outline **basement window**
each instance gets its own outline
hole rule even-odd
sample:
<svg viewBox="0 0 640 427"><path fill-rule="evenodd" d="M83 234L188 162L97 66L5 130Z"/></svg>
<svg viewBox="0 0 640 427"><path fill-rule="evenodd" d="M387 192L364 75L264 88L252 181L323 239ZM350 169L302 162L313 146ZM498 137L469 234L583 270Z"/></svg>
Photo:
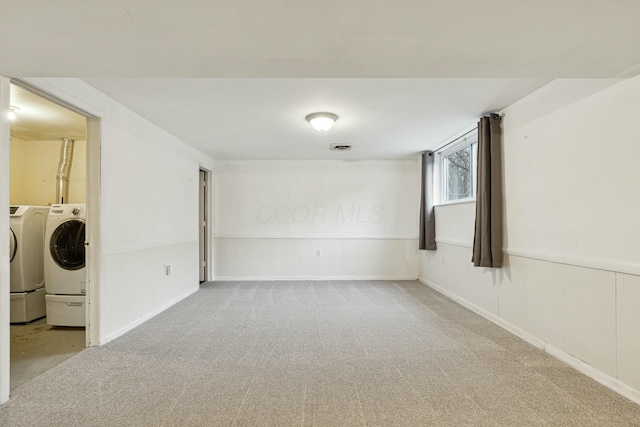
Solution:
<svg viewBox="0 0 640 427"><path fill-rule="evenodd" d="M440 181L442 185L441 190L441 202L446 203L474 201L476 196L477 180L477 157L478 151L477 132L474 131L460 138L444 150L439 152L440 158Z"/></svg>

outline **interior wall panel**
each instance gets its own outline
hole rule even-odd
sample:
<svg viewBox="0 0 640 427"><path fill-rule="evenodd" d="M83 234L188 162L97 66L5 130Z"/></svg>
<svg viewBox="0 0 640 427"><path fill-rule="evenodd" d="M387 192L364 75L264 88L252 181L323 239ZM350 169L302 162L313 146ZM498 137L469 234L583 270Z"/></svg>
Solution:
<svg viewBox="0 0 640 427"><path fill-rule="evenodd" d="M201 167L212 169L214 161L79 79L57 78L27 79L30 84L101 119L100 167L101 172L100 205L100 259L93 260L100 263L99 291L100 295L100 345L118 336L198 289L198 175ZM166 266L170 266L170 274L166 275Z"/></svg>
<svg viewBox="0 0 640 427"><path fill-rule="evenodd" d="M505 265L500 269L472 268L470 259L475 211L473 203L436 207L438 251L421 252L419 271L422 280L572 364L607 385L640 403L640 342L637 331L640 327L640 231L637 213L640 209L640 199L629 196L640 193L640 169L635 166L640 155L634 112L640 111L640 75L610 86L579 80L558 80L504 110L503 133ZM497 310L492 310L492 300L497 302ZM573 89L582 95L576 99Z"/></svg>
<svg viewBox="0 0 640 427"><path fill-rule="evenodd" d="M217 161L215 171L215 211L216 278L244 278L416 278L418 273L417 234L419 210L419 162L414 160L392 161Z"/></svg>
<svg viewBox="0 0 640 427"><path fill-rule="evenodd" d="M617 313L616 320L618 325L616 338L618 346L617 359L619 378L625 383L639 390L640 390L640 349L640 340L638 334L640 330L640 276L636 276L624 274L618 274L616 279L617 287L617 294L616 298L617 306Z"/></svg>
<svg viewBox="0 0 640 427"><path fill-rule="evenodd" d="M282 239L216 238L215 243L216 279L221 280L248 279L259 280L298 278L321 279L365 279L415 279L418 274L418 259L417 242L412 239Z"/></svg>

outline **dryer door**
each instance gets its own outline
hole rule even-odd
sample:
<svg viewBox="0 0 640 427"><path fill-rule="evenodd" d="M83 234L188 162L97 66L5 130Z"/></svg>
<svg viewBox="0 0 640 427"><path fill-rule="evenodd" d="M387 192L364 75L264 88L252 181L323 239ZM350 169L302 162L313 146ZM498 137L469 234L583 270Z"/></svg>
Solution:
<svg viewBox="0 0 640 427"><path fill-rule="evenodd" d="M60 224L54 231L51 236L50 245L50 251L52 258L57 265L66 270L77 270L85 267L85 249L84 245L85 237L85 221L80 219L71 219Z"/></svg>
<svg viewBox="0 0 640 427"><path fill-rule="evenodd" d="M10 230L10 249L9 253L10 257L10 262L12 262L17 252L17 245L18 247L17 240L15 234L11 228Z"/></svg>

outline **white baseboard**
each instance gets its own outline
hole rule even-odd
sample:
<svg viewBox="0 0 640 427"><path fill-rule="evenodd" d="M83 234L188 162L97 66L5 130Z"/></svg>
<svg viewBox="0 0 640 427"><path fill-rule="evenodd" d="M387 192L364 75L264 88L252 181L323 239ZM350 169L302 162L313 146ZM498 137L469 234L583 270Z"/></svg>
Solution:
<svg viewBox="0 0 640 427"><path fill-rule="evenodd" d="M199 290L199 286L196 286L195 288L177 297L165 304L145 315L141 317L110 334L106 335L106 341L100 345L105 344L116 338L121 336L150 319L174 305L184 299L193 294Z"/></svg>
<svg viewBox="0 0 640 427"><path fill-rule="evenodd" d="M526 341L538 348L543 350L589 377L635 403L640 404L640 391L633 388L613 377L557 348L482 308L435 284L422 277L417 277L420 282L476 313Z"/></svg>
<svg viewBox="0 0 640 427"><path fill-rule="evenodd" d="M334 235L330 234L318 235L312 234L308 235L302 234L295 234L283 236L282 234L248 234L226 233L216 233L213 239L252 239L259 240L263 239L278 240L300 239L311 240L418 240L418 235L379 235L337 234Z"/></svg>
<svg viewBox="0 0 640 427"><path fill-rule="evenodd" d="M411 281L417 280L416 276L219 276L212 279L215 281L299 281L316 281L339 280L413 280Z"/></svg>

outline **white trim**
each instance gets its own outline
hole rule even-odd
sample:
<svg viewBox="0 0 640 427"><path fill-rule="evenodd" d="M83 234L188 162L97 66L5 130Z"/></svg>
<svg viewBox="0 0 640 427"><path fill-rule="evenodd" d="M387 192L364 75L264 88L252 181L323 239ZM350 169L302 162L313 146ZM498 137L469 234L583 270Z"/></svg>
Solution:
<svg viewBox="0 0 640 427"><path fill-rule="evenodd" d="M320 236L316 235L292 235L284 236L281 234L251 234L215 233L213 238L220 239L276 239L283 240L294 239L333 240L418 240L418 235L401 235L379 236L370 236L348 235L341 234Z"/></svg>
<svg viewBox="0 0 640 427"><path fill-rule="evenodd" d="M195 293L200 289L198 285L191 290L177 297L165 304L157 308L152 311L108 335L107 335L105 343L110 341L121 336L150 319L154 317L182 300L190 296Z"/></svg>
<svg viewBox="0 0 640 427"><path fill-rule="evenodd" d="M576 358L508 322L496 315L454 294L420 276L418 280L427 286L458 303L470 310L487 319L531 344L543 350L601 384L635 403L640 404L640 392L615 378Z"/></svg>
<svg viewBox="0 0 640 427"><path fill-rule="evenodd" d="M215 281L325 281L334 280L338 281L357 280L399 280L406 281L404 280L414 281L418 278L414 275L410 276L220 276L215 278Z"/></svg>
<svg viewBox="0 0 640 427"><path fill-rule="evenodd" d="M207 239L207 268L206 270L207 276L205 281L211 281L215 276L215 258L214 254L215 248L214 242L215 238L214 232L215 226L215 195L214 191L215 187L215 176L213 167L205 165L201 162L199 162L199 169L206 171L206 194L208 223L206 241Z"/></svg>
<svg viewBox="0 0 640 427"><path fill-rule="evenodd" d="M85 161L86 165L86 178L87 186L86 191L87 219L88 226L86 240L89 244L87 258L88 266L86 274L88 286L86 310L86 317L87 321L85 335L86 347L101 345L104 341L102 323L104 319L101 308L102 292L100 284L102 279L103 264L102 251L102 239L104 224L100 221L101 211L101 141L102 135L101 122L103 114L94 114L89 110L98 111L92 108L86 109L77 105L86 105L66 92L55 94L60 92L57 87L42 79L31 79L27 80L11 78L11 84L18 86L35 95L76 113L86 118L87 145ZM51 92L51 88L57 89ZM68 101L71 97L74 101Z"/></svg>
<svg viewBox="0 0 640 427"><path fill-rule="evenodd" d="M34 88L39 95L46 99L52 97L58 101L51 101L67 108L67 104L71 107L70 109L86 117L99 117L103 119L108 118L108 112L94 105L87 103L84 99L80 98L75 94L70 92L64 88L60 88L55 78L34 78L30 77L28 78L18 79L19 82L24 83L22 87ZM81 83L90 87L92 91L105 95L83 81L79 79L73 78L71 80L76 80Z"/></svg>
<svg viewBox="0 0 640 427"><path fill-rule="evenodd" d="M10 123L6 113L10 110L10 79L0 76L0 246L4 249L0 251L0 404L5 402L9 399L10 391L10 306L9 298L10 292L10 261L8 251L3 248L8 248L9 244L10 216L9 218L10 192Z"/></svg>
<svg viewBox="0 0 640 427"><path fill-rule="evenodd" d="M11 83L31 93L78 114L87 118L94 118L94 115L79 107L55 95L28 81L17 78L12 78Z"/></svg>
<svg viewBox="0 0 640 427"><path fill-rule="evenodd" d="M597 270L634 275L640 275L640 264L621 262L615 261L571 256L559 254L553 254L540 252L517 248L504 248L502 253L512 256L559 264L567 265L592 269ZM474 247L471 242L453 239L441 238L436 238L436 243L470 248Z"/></svg>
<svg viewBox="0 0 640 427"><path fill-rule="evenodd" d="M453 205L464 204L472 203L476 203L476 197L470 197L470 198L448 201L444 201L434 205L434 207L441 207Z"/></svg>
<svg viewBox="0 0 640 427"><path fill-rule="evenodd" d="M86 239L89 244L86 249L87 255L87 294L86 317L87 321L86 330L86 347L97 346L104 342L104 312L102 304L104 292L101 286L101 280L103 268L102 245L102 240L104 224L101 220L101 119L97 117L87 117L86 124L87 145L86 156L86 182L87 230Z"/></svg>
<svg viewBox="0 0 640 427"><path fill-rule="evenodd" d="M436 243L440 243L445 244L462 247L473 249L473 243L468 241L451 239L444 239L436 238Z"/></svg>
<svg viewBox="0 0 640 427"><path fill-rule="evenodd" d="M434 186L438 186L439 195L437 205L442 205L459 202L470 202L476 200L477 180L477 156L473 157L473 151L471 148L473 144L478 144L478 133L472 130L478 126L476 125L468 131L435 151L437 158L435 162L438 167L434 169ZM447 185L446 158L464 149L469 148L470 163L471 171L471 189L472 195L463 199L445 200L447 192Z"/></svg>
<svg viewBox="0 0 640 427"><path fill-rule="evenodd" d="M640 391L584 362L551 345L547 344L544 349L548 353L571 366L590 378L637 404L640 404Z"/></svg>
<svg viewBox="0 0 640 427"><path fill-rule="evenodd" d="M198 238L197 237L193 238L187 238L175 239L164 241L158 241L150 243L136 244L137 245L120 246L104 252L107 255L113 255L134 252L163 247L186 244L191 243L198 243Z"/></svg>
<svg viewBox="0 0 640 427"><path fill-rule="evenodd" d="M502 250L507 255L561 264L589 268L599 270L636 275L640 275L640 264L627 262L622 262L611 260L580 257L560 254L546 253L518 248L506 248Z"/></svg>
<svg viewBox="0 0 640 427"><path fill-rule="evenodd" d="M451 292L420 276L419 276L417 280L440 293L463 306L489 320L521 338L539 348L544 349L546 343L542 340L527 332L507 322L498 316L466 300Z"/></svg>

